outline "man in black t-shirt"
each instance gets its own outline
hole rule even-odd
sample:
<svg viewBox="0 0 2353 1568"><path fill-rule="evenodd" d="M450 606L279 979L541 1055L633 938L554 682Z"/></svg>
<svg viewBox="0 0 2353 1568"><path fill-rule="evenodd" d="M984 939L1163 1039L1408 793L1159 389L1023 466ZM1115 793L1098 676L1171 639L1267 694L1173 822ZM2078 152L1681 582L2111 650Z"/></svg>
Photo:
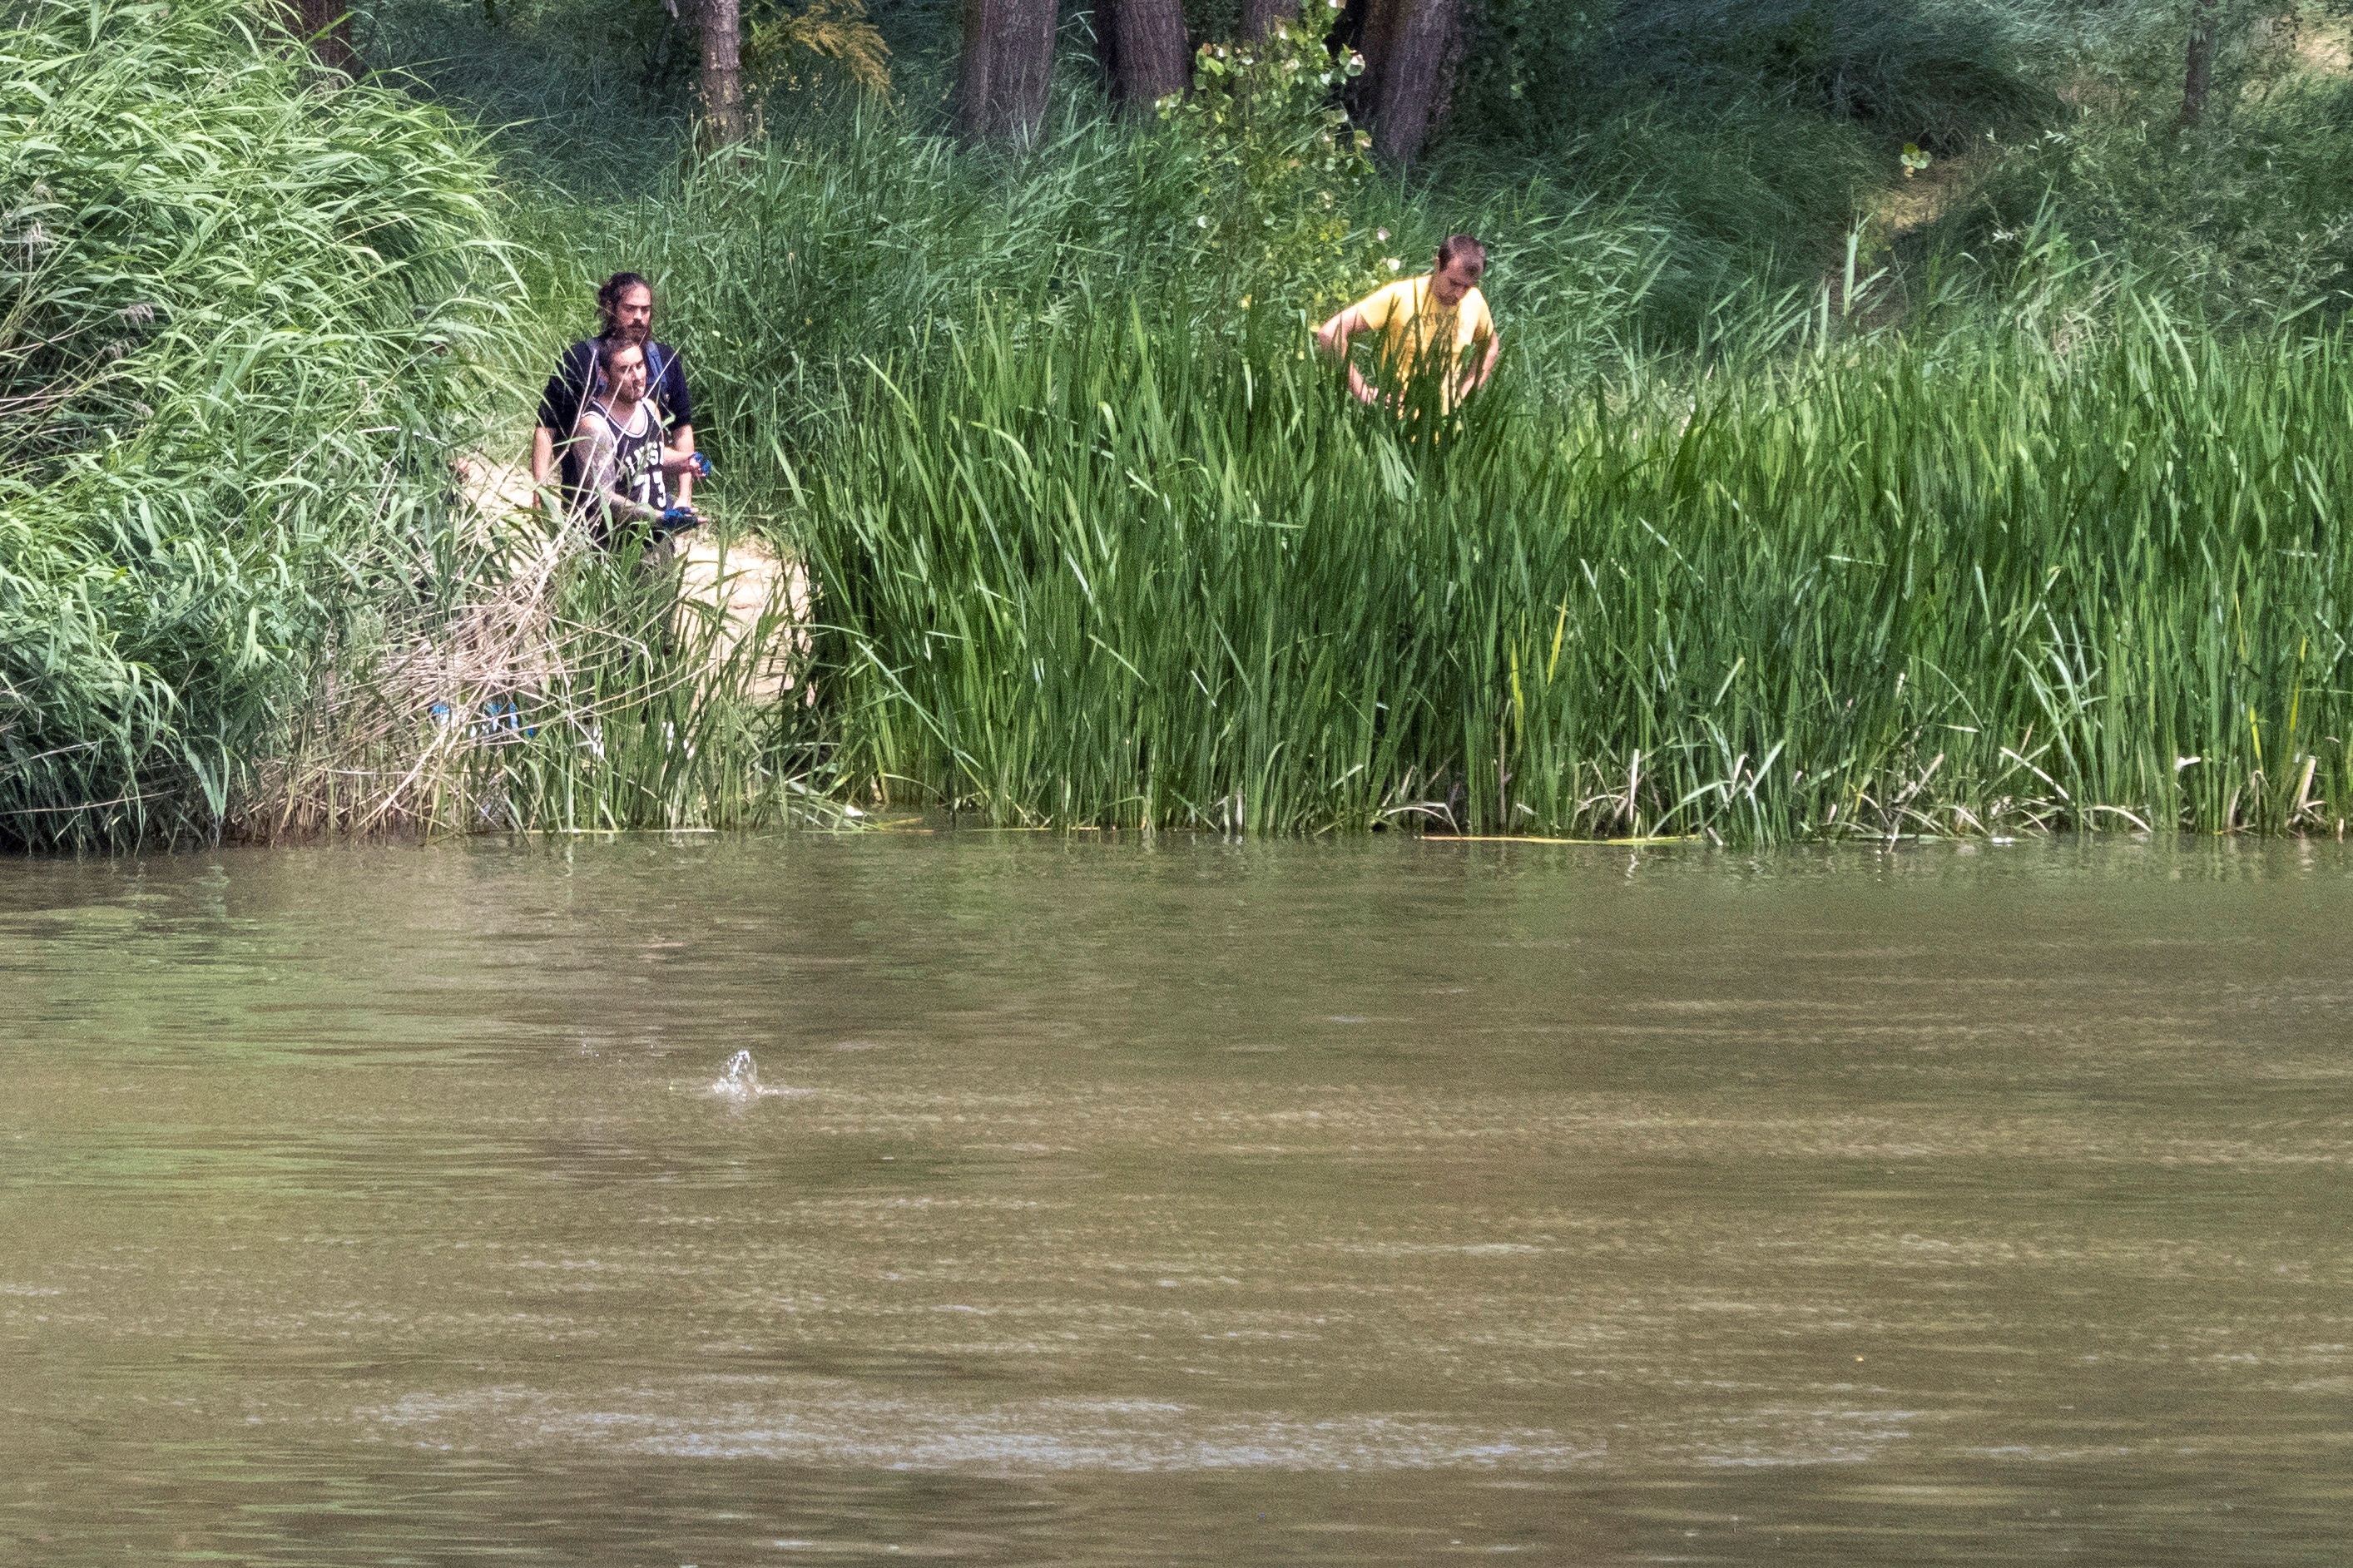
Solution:
<svg viewBox="0 0 2353 1568"><path fill-rule="evenodd" d="M692 410L681 359L673 346L651 341L654 297L649 281L632 271L615 274L597 291L597 307L602 322L600 336L574 343L563 354L543 392L533 434L530 465L534 487L545 489L553 478L559 479L567 506L575 504L583 471L573 443L584 406L605 391L598 367L598 345L608 339L637 343L646 351L649 400L655 403L673 445L691 452L693 448ZM690 504L693 474L690 471L677 476L676 505Z"/></svg>

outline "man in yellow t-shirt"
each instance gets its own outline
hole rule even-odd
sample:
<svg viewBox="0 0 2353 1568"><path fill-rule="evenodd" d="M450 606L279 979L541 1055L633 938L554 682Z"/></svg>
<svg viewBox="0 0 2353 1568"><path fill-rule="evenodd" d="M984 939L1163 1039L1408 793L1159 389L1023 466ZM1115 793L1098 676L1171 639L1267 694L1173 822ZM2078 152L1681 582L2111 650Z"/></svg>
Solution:
<svg viewBox="0 0 2353 1568"><path fill-rule="evenodd" d="M1418 377L1435 377L1440 409L1450 412L1490 377L1500 353L1500 336L1478 287L1486 263L1483 245L1469 236L1456 235L1442 242L1430 275L1394 282L1332 317L1316 331L1321 349L1346 364L1351 393L1367 405L1386 404L1403 409L1407 389ZM1352 338L1366 330L1379 334L1380 386L1366 378L1349 354Z"/></svg>

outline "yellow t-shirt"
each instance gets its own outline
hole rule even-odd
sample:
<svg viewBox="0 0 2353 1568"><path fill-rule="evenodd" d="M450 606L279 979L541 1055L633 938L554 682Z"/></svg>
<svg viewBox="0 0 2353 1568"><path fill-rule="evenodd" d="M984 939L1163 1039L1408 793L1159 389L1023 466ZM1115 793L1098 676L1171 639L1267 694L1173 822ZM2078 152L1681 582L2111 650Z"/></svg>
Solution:
<svg viewBox="0 0 2353 1568"><path fill-rule="evenodd" d="M1426 368L1442 373L1440 390L1442 407L1451 408L1463 375L1465 357L1475 350L1482 354L1496 328L1482 293L1473 287L1451 311L1430 297L1430 278L1424 276L1388 284L1359 303L1356 310L1366 323L1381 333L1380 360L1388 374L1400 384L1424 371L1432 343L1445 343L1446 363Z"/></svg>

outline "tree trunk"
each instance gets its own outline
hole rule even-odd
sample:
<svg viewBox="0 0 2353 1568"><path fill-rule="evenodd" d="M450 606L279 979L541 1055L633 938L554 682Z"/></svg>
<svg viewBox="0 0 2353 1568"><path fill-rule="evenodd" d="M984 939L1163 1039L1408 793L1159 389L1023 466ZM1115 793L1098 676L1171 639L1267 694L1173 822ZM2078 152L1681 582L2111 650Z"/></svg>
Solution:
<svg viewBox="0 0 2353 1568"><path fill-rule="evenodd" d="M1430 132L1444 117L1461 47L1461 0L1372 0L1366 12L1361 48L1367 65L1361 101L1369 114L1375 156L1394 167L1411 163L1419 155Z"/></svg>
<svg viewBox="0 0 2353 1568"><path fill-rule="evenodd" d="M958 129L968 142L1026 144L1037 135L1048 105L1056 19L1056 0L965 0L964 43L957 93Z"/></svg>
<svg viewBox="0 0 2353 1568"><path fill-rule="evenodd" d="M1242 17L1242 34L1245 38L1253 40L1265 37L1277 23L1297 24L1301 14L1301 0L1244 0Z"/></svg>
<svg viewBox="0 0 2353 1568"><path fill-rule="evenodd" d="M351 26L346 0L295 0L296 26L300 37L307 41L321 67L358 76L364 67L352 40Z"/></svg>
<svg viewBox="0 0 2353 1568"><path fill-rule="evenodd" d="M1163 98L1184 93L1190 85L1190 64L1181 0L1106 0L1098 16L1109 33L1113 98L1123 110L1132 115L1149 114Z"/></svg>
<svg viewBox="0 0 2353 1568"><path fill-rule="evenodd" d="M700 100L704 132L712 144L723 146L742 142L747 133L740 61L741 0L697 0L693 12L700 42Z"/></svg>
<svg viewBox="0 0 2353 1568"><path fill-rule="evenodd" d="M2187 45L2183 100L2179 121L2186 128L2197 126L2202 119L2211 88L2215 39L2217 0L2191 0L2189 37Z"/></svg>

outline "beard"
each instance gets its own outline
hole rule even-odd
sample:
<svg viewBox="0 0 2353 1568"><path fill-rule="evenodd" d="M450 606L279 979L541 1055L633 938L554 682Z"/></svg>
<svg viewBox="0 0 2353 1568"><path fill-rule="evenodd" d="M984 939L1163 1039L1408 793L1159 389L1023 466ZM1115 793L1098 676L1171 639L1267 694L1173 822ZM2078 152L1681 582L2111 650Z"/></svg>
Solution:
<svg viewBox="0 0 2353 1568"><path fill-rule="evenodd" d="M605 336L610 341L627 344L643 345L650 337L650 321L640 324L609 323Z"/></svg>

